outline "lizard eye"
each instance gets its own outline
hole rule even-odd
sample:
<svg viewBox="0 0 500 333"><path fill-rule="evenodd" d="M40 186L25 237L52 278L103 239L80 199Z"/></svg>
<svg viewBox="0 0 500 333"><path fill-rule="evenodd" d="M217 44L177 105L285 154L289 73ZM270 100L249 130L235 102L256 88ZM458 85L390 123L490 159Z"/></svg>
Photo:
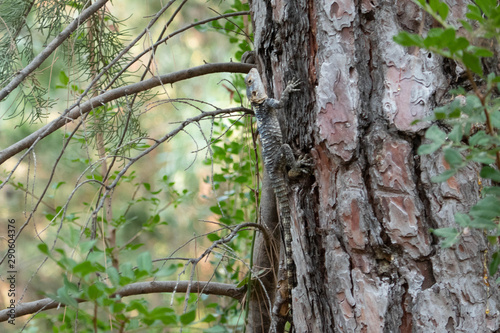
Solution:
<svg viewBox="0 0 500 333"><path fill-rule="evenodd" d="M248 82L250 85L252 83L252 79L248 79L247 83Z"/></svg>

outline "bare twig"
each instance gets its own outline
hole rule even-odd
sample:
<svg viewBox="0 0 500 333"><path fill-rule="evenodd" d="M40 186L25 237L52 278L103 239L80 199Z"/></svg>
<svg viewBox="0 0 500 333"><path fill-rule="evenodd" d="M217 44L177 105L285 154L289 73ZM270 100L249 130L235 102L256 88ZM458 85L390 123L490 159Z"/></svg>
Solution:
<svg viewBox="0 0 500 333"><path fill-rule="evenodd" d="M256 228L262 231L265 240L270 244L271 242L271 237L269 232L262 224L247 222L249 223L243 223L236 226L232 229L231 233L213 242L211 246L206 249L199 257L195 259L191 259L185 266L191 264L193 268L191 272L190 281L193 281L195 269L197 264L204 258L214 251L214 249L223 244L230 242L237 234L240 230L248 228ZM184 307L184 311L186 311L189 297L191 291L191 287L189 285L186 294ZM183 274L184 271L178 275Z"/></svg>

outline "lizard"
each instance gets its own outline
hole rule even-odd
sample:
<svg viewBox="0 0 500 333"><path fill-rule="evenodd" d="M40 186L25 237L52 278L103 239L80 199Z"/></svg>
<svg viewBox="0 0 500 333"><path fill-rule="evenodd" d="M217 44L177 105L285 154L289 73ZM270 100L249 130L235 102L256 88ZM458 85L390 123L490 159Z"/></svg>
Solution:
<svg viewBox="0 0 500 333"><path fill-rule="evenodd" d="M254 68L246 75L245 80L247 97L251 104L257 119L257 129L260 136L264 165L270 179L277 201L280 214L280 220L284 238L285 258L288 286L288 300L291 310L292 304L292 290L294 285L295 269L292 255L291 214L286 183L285 172L285 167L289 167L288 176L294 178L303 173L307 172L304 167L310 167L311 163L307 159L302 157L296 160L291 148L288 144L283 143L282 134L277 115L276 110L284 107L288 101L290 93L300 91L297 88L299 84L299 80L293 80L288 84L283 92L280 100L269 98L266 93L261 79L258 70Z"/></svg>

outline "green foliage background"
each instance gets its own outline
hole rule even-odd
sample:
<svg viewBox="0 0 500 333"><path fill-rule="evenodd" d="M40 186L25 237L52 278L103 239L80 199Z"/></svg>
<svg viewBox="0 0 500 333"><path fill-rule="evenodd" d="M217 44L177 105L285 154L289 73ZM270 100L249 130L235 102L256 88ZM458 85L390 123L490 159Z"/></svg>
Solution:
<svg viewBox="0 0 500 333"><path fill-rule="evenodd" d="M109 183L116 179L127 160L151 145L151 138L160 137L175 127L177 123L205 111L241 104L242 75L213 75L154 90L134 98L130 96L92 111L83 126L71 139L56 168L54 164L75 125L71 124L40 142L32 155L28 155L9 179L9 174L17 160L12 158L1 166L2 182L8 180L0 192L2 220L15 219L18 232L16 262L18 271L17 298L22 295L24 302L49 297L67 305L64 309L42 312L28 322L29 316L16 319L16 328L2 322L2 328L18 331L25 324L24 331L87 332L116 330L153 332L184 327L183 331L224 332L240 331L244 321L243 305L226 297L191 294L186 300L183 294L156 294L118 299L109 296L130 283L154 280L207 280L236 284L245 279L249 267L253 230L243 230L230 242L193 268L187 259L197 257L214 241L227 234L230 226L243 222L255 222L258 187L258 154L252 134L252 120L248 116L220 117L194 124L138 162L123 176L112 194L112 220L108 220L104 208L94 217L92 213L101 198L104 177L98 145L103 141L105 153L119 156L110 172ZM116 1L108 5L101 18L84 25L45 63L0 105L0 141L4 149L55 118L84 92L95 77L149 21L164 3L152 0L143 2L131 1ZM86 5L86 1L63 1L35 2L17 0L10 2L0 2L0 15L5 22L0 28L0 82L4 85L15 72L28 64ZM239 61L243 52L250 49L249 17L235 16L199 26L176 35L158 48L146 78L210 62ZM237 1L188 1L167 28L167 34L219 13L248 10L248 5ZM112 82L115 75L136 55L151 45L175 11L173 6L132 50L106 73L88 93L95 94ZM113 83L113 88L139 81L149 58L143 57ZM20 232L46 185L48 189L30 223ZM1 305L4 309L9 300L2 289ZM112 247L111 234L116 235L116 243ZM3 254L6 250L7 242L0 244ZM84 299L88 302L78 304L75 299Z"/></svg>

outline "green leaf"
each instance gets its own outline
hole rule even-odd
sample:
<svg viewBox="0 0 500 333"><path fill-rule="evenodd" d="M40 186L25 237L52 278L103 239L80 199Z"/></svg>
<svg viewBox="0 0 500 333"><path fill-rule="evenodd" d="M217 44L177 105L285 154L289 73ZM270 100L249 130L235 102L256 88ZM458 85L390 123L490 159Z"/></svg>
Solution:
<svg viewBox="0 0 500 333"><path fill-rule="evenodd" d="M220 217L219 220L219 222L229 225L233 223L232 222L231 218L225 217Z"/></svg>
<svg viewBox="0 0 500 333"><path fill-rule="evenodd" d="M45 243L41 243L37 246L39 250L39 251L46 255L50 256L48 245Z"/></svg>
<svg viewBox="0 0 500 333"><path fill-rule="evenodd" d="M448 117L451 119L456 118L460 118L461 114L461 109L457 107L458 108L454 108L449 114Z"/></svg>
<svg viewBox="0 0 500 333"><path fill-rule="evenodd" d="M447 47L454 46L454 45L456 38L456 32L454 28L450 27L450 28L445 29L442 33L440 37L442 38L443 47Z"/></svg>
<svg viewBox="0 0 500 333"><path fill-rule="evenodd" d="M164 277L172 275L176 272L178 268L176 265L172 264L171 265L167 267L163 267L156 271L154 275L156 277Z"/></svg>
<svg viewBox="0 0 500 333"><path fill-rule="evenodd" d="M445 30L441 28L431 28L428 32L426 37L423 42L425 48L431 48L435 47L437 48L441 48L445 46L445 41L446 41L443 37L444 32Z"/></svg>
<svg viewBox="0 0 500 333"><path fill-rule="evenodd" d="M244 184L248 182L248 177L244 176L239 176L234 179L235 182L240 184Z"/></svg>
<svg viewBox="0 0 500 333"><path fill-rule="evenodd" d="M174 313L173 315L174 310L170 308L166 307L157 307L151 311L146 317L154 322L154 320L160 320L166 325L177 324L177 318Z"/></svg>
<svg viewBox="0 0 500 333"><path fill-rule="evenodd" d="M99 271L90 261L85 261L81 263L76 265L72 270L73 273L78 275L82 277L84 277L89 274Z"/></svg>
<svg viewBox="0 0 500 333"><path fill-rule="evenodd" d="M445 142L446 138L446 133L440 129L437 125L433 125L426 131L425 138L429 139L437 143L441 144Z"/></svg>
<svg viewBox="0 0 500 333"><path fill-rule="evenodd" d="M87 294L90 300L96 300L104 294L104 292L94 284L88 287Z"/></svg>
<svg viewBox="0 0 500 333"><path fill-rule="evenodd" d="M490 219L480 218L474 218L471 222L470 227L476 228L477 229L481 229L492 230L498 227L498 225Z"/></svg>
<svg viewBox="0 0 500 333"><path fill-rule="evenodd" d="M492 236L488 235L487 238L490 245L495 246L498 240L498 236Z"/></svg>
<svg viewBox="0 0 500 333"><path fill-rule="evenodd" d="M108 275L109 280L110 280L114 287L115 286L119 286L120 284L120 274L118 274L118 271L113 266L109 266L106 270L106 272Z"/></svg>
<svg viewBox="0 0 500 333"><path fill-rule="evenodd" d="M66 275L63 275L63 279L64 285L68 292L76 294L80 293L79 292L79 287L74 283L69 281Z"/></svg>
<svg viewBox="0 0 500 333"><path fill-rule="evenodd" d="M216 317L211 314L209 314L201 321L204 322L209 323L215 321L216 321Z"/></svg>
<svg viewBox="0 0 500 333"><path fill-rule="evenodd" d="M437 12L439 10L439 6L440 4L439 0L429 0L429 5L433 12Z"/></svg>
<svg viewBox="0 0 500 333"><path fill-rule="evenodd" d="M500 171L497 170L489 166L483 166L482 170L481 168L480 176L483 178L490 179L496 182L500 182Z"/></svg>
<svg viewBox="0 0 500 333"><path fill-rule="evenodd" d="M472 20L475 20L479 22L484 24L484 19L480 10L477 6L473 5L468 5L469 12L466 15L466 17Z"/></svg>
<svg viewBox="0 0 500 333"><path fill-rule="evenodd" d="M61 71L59 74L59 79L61 83L65 86L67 86L69 82L69 78L68 77L64 71Z"/></svg>
<svg viewBox="0 0 500 333"><path fill-rule="evenodd" d="M121 275L120 280L120 284L126 283L126 280L134 280L135 276L133 271L132 269L132 265L129 263L124 263L120 265Z"/></svg>
<svg viewBox="0 0 500 333"><path fill-rule="evenodd" d="M500 254L497 250L497 252L493 253L491 263L490 261L489 268L489 272L492 277L498 270L498 266L500 265Z"/></svg>
<svg viewBox="0 0 500 333"><path fill-rule="evenodd" d="M397 35L393 37L393 40L397 43L403 46L407 47L412 46L423 47L424 45L423 39L420 35L407 33L409 32L402 31Z"/></svg>
<svg viewBox="0 0 500 333"><path fill-rule="evenodd" d="M110 307L111 311L116 314L116 313L120 313L124 311L127 305L121 302L113 302Z"/></svg>
<svg viewBox="0 0 500 333"><path fill-rule="evenodd" d="M494 55L493 52L487 49L478 47L472 47L472 49L474 53L477 57L491 57Z"/></svg>
<svg viewBox="0 0 500 333"><path fill-rule="evenodd" d="M438 150L441 146L440 144L436 144L432 143L434 144L423 144L418 147L417 152L420 155L426 155L431 154Z"/></svg>
<svg viewBox="0 0 500 333"><path fill-rule="evenodd" d="M449 139L455 143L460 143L463 137L463 133L461 124L458 124L454 126L452 130L448 135Z"/></svg>
<svg viewBox="0 0 500 333"><path fill-rule="evenodd" d="M456 169L451 169L445 171L439 175L433 176L431 179L432 182L436 183L440 183L445 181L454 176L457 171Z"/></svg>
<svg viewBox="0 0 500 333"><path fill-rule="evenodd" d="M496 0L476 0L475 3L480 7L482 11L488 15L493 11L498 4L497 5Z"/></svg>
<svg viewBox="0 0 500 333"><path fill-rule="evenodd" d="M472 161L487 165L488 164L490 164L495 163L495 159L486 152L479 152L478 154L472 155Z"/></svg>
<svg viewBox="0 0 500 333"><path fill-rule="evenodd" d="M442 228L438 229L433 229L432 232L434 234L437 236L442 237L448 237L452 236L454 237L459 234L458 230L455 228Z"/></svg>
<svg viewBox="0 0 500 333"><path fill-rule="evenodd" d="M470 215L475 218L480 218L490 220L500 216L500 201L498 197L492 196L487 196L482 199L475 205L470 209Z"/></svg>
<svg viewBox="0 0 500 333"><path fill-rule="evenodd" d="M240 288L249 283L249 276L247 275L244 279L237 284L237 288Z"/></svg>
<svg viewBox="0 0 500 333"><path fill-rule="evenodd" d="M469 42L466 38L462 37L460 37L456 39L449 45L450 52L455 53L460 50L464 50L469 46Z"/></svg>
<svg viewBox="0 0 500 333"><path fill-rule="evenodd" d="M178 323L177 316L173 314L169 314L171 315L164 315L159 318L162 322L164 325L168 325L177 324Z"/></svg>
<svg viewBox="0 0 500 333"><path fill-rule="evenodd" d="M455 215L455 219L456 223L460 225L462 227L466 227L470 226L471 222L471 221L470 217L466 214L460 213L456 213Z"/></svg>
<svg viewBox="0 0 500 333"><path fill-rule="evenodd" d="M463 162L463 158L461 154L456 150L452 148L448 148L444 149L444 157L445 159L450 165L453 168L459 167Z"/></svg>
<svg viewBox="0 0 500 333"><path fill-rule="evenodd" d="M69 237L66 239L65 240L66 244L73 248L75 248L79 245L80 239L80 232L78 229L71 227L69 229L70 233ZM59 206L58 209L59 211Z"/></svg>
<svg viewBox="0 0 500 333"><path fill-rule="evenodd" d="M88 253L93 247L97 241L98 240L92 240L88 241L82 242L79 244L80 250L83 253Z"/></svg>
<svg viewBox="0 0 500 333"><path fill-rule="evenodd" d="M485 186L483 189L483 194L487 195L491 195L495 196L500 197L500 187L494 186Z"/></svg>
<svg viewBox="0 0 500 333"><path fill-rule="evenodd" d="M226 333L228 332L227 329L220 325L217 325L203 330L203 333ZM500 278L499 279L500 281Z"/></svg>
<svg viewBox="0 0 500 333"><path fill-rule="evenodd" d="M484 146L488 145L490 141L490 137L487 135L485 131L481 130L482 131L479 131L469 138L469 145L472 146Z"/></svg>
<svg viewBox="0 0 500 333"><path fill-rule="evenodd" d="M440 3L438 8L438 12L440 16L443 20L443 21L446 20L447 17L449 12L449 8L447 4L445 3Z"/></svg>
<svg viewBox="0 0 500 333"><path fill-rule="evenodd" d="M213 179L214 182L226 182L226 177L225 179L224 175L220 174L214 174Z"/></svg>
<svg viewBox="0 0 500 333"><path fill-rule="evenodd" d="M474 31L473 30L473 28L470 23L464 20L460 20L460 22L465 29L470 32Z"/></svg>
<svg viewBox="0 0 500 333"><path fill-rule="evenodd" d="M220 206L212 206L208 209L212 212L219 215L223 215L222 211L221 210L219 207Z"/></svg>
<svg viewBox="0 0 500 333"><path fill-rule="evenodd" d="M57 300L63 303L64 304L77 308L78 307L78 303L77 302L74 298L70 296L66 287L62 287L57 290Z"/></svg>
<svg viewBox="0 0 500 333"><path fill-rule="evenodd" d="M434 118L437 120L442 120L447 118L447 114L444 109L440 108L436 108L434 111Z"/></svg>
<svg viewBox="0 0 500 333"><path fill-rule="evenodd" d="M479 57L474 54L472 54L468 52L464 52L463 55L462 59L465 66L472 71L477 74L482 76L483 74L481 63Z"/></svg>
<svg viewBox="0 0 500 333"><path fill-rule="evenodd" d="M192 310L192 311L185 313L180 316L180 320L183 325L187 325L194 321L196 317L196 310Z"/></svg>
<svg viewBox="0 0 500 333"><path fill-rule="evenodd" d="M71 258L65 256L65 254L63 250L61 249L57 249L55 250L63 255L63 256L59 261L58 259L57 264L61 267L66 270L69 269L71 269L77 265L76 261Z"/></svg>
<svg viewBox="0 0 500 333"><path fill-rule="evenodd" d="M496 110L490 113L490 117L492 124L495 128L500 129L500 110Z"/></svg>
<svg viewBox="0 0 500 333"><path fill-rule="evenodd" d="M67 182L62 181L60 182L59 182L55 184L52 185L53 190L54 189L57 189L61 186L65 184Z"/></svg>
<svg viewBox="0 0 500 333"><path fill-rule="evenodd" d="M490 73L487 78L489 83L490 82L496 83L500 82L500 76L496 76L495 73Z"/></svg>
<svg viewBox="0 0 500 333"><path fill-rule="evenodd" d="M211 242L213 242L219 240L220 238L217 234L211 233L212 234L208 234L207 237Z"/></svg>
<svg viewBox="0 0 500 333"><path fill-rule="evenodd" d="M137 259L138 267L141 270L143 270L149 273L151 273L152 269L152 259L150 253L147 251L140 254Z"/></svg>
<svg viewBox="0 0 500 333"><path fill-rule="evenodd" d="M439 229L431 229L431 232L435 234L436 236L444 238L441 244L443 248L447 248L453 245L459 240L460 232L455 228L441 228Z"/></svg>
<svg viewBox="0 0 500 333"><path fill-rule="evenodd" d="M446 133L440 129L437 125L432 125L426 132L425 137L433 142L430 144L423 144L419 147L417 151L419 155L423 155L430 154L438 150L446 140Z"/></svg>

